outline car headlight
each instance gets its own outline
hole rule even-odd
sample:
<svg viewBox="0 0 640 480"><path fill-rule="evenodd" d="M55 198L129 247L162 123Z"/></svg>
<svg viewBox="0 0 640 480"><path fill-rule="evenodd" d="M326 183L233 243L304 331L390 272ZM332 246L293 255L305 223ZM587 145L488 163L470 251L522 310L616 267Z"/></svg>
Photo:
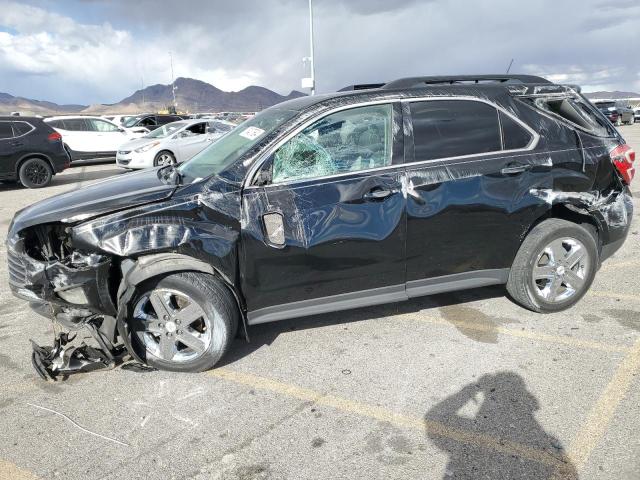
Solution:
<svg viewBox="0 0 640 480"><path fill-rule="evenodd" d="M135 152L139 153L143 153L150 150L156 146L159 145L160 142L156 141L145 145L137 149L135 149Z"/></svg>

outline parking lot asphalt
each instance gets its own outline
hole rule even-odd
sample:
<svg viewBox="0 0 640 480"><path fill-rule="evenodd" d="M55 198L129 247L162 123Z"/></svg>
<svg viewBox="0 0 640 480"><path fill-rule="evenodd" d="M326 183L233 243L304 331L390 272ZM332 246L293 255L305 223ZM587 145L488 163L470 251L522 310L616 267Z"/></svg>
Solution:
<svg viewBox="0 0 640 480"><path fill-rule="evenodd" d="M322 479L559 478L640 479L640 330L640 223L636 212L631 233L624 247L604 264L587 296L575 307L559 314L539 315L523 310L505 297L502 286L421 298L408 302L311 317L251 327L251 344L237 338L230 353L215 370L199 374L112 370L72 376L65 382L46 383L30 367L30 338L48 346L52 337L51 326L8 292L5 245L0 246L0 468L0 480L44 478L87 479ZM75 167L54 178L52 187L31 191L12 185L0 185L0 234L4 240L13 212L38 200L121 172L112 165ZM640 124L620 128L629 143L640 151ZM635 211L640 211L640 179L633 183Z"/></svg>

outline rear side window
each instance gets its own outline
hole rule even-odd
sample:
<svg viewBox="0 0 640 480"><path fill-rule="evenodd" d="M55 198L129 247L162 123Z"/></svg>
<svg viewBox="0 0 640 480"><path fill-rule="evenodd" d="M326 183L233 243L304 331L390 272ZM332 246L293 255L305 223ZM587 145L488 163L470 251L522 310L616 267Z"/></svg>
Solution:
<svg viewBox="0 0 640 480"><path fill-rule="evenodd" d="M82 118L76 118L74 119L65 119L62 121L64 126L63 128L70 131L88 131L92 130L87 123L86 119Z"/></svg>
<svg viewBox="0 0 640 480"><path fill-rule="evenodd" d="M501 150L500 128L497 109L482 102L462 100L433 100L435 101L412 102L410 106L414 137L415 160L419 161L492 152Z"/></svg>
<svg viewBox="0 0 640 480"><path fill-rule="evenodd" d="M13 122L12 127L13 125L14 136L18 137L24 135L28 133L34 129L31 125L26 122L20 121L16 122Z"/></svg>
<svg viewBox="0 0 640 480"><path fill-rule="evenodd" d="M508 115L502 112L499 112L500 119L503 135L503 146L505 150L525 149L532 141L533 137L530 132Z"/></svg>
<svg viewBox="0 0 640 480"><path fill-rule="evenodd" d="M118 127L113 124L103 120L97 119L87 119L87 121L91 127L91 130L101 132L118 132Z"/></svg>
<svg viewBox="0 0 640 480"><path fill-rule="evenodd" d="M13 132L12 127L10 122L0 122L0 139L8 139L13 137Z"/></svg>
<svg viewBox="0 0 640 480"><path fill-rule="evenodd" d="M65 129L64 122L61 120L52 120L52 121L45 122L53 128L56 128Z"/></svg>
<svg viewBox="0 0 640 480"><path fill-rule="evenodd" d="M564 98L547 98L525 99L526 102L539 109L552 114L575 126L577 126L598 136L615 136L616 133L614 128L608 120L600 115L593 106L580 97L568 97ZM598 104L599 109L602 104Z"/></svg>

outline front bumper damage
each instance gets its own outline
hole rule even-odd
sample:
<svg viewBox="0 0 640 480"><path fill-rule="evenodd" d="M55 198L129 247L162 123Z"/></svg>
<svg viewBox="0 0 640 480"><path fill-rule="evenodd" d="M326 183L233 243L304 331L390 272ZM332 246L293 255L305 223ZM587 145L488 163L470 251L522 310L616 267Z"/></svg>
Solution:
<svg viewBox="0 0 640 480"><path fill-rule="evenodd" d="M54 341L51 347L42 347L33 341L32 365L42 378L53 380L60 376L115 366L126 353L125 348L116 344L115 322L116 308L110 296L109 273L113 267L111 258L95 254L85 255L75 252L65 256L62 260L52 257L46 261L32 258L26 250L24 238L16 237L7 241L7 252L10 288L15 296L28 301L34 311L54 322ZM83 342L74 341L79 330L88 330L95 342L95 347Z"/></svg>

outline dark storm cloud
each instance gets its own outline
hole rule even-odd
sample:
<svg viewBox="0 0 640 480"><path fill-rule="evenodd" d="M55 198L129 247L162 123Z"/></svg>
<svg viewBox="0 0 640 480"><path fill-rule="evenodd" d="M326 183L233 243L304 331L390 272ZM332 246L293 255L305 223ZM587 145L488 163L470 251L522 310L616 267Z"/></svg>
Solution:
<svg viewBox="0 0 640 480"><path fill-rule="evenodd" d="M640 89L637 47L640 43L640 3L636 0L542 0L524 5L510 0L489 0L483 2L392 0L314 0L315 14L317 83L319 91L330 91L352 83L383 81L407 75L504 72L513 57L513 71L548 75L554 80L580 83L593 88ZM39 8L76 19L81 11L91 11L93 18L77 20L83 25L110 26L125 36L116 43L99 34L105 65L110 65L107 52L111 52L114 67L84 74L84 97L99 91L101 101L118 100L140 85L142 75L146 83L169 83L168 50L173 51L176 75L196 77L225 88L241 88L251 83L260 84L284 93L299 86L300 78L307 75L301 59L308 54L308 21L307 0L260 0L167 2L159 0L71 2L63 10L60 3L46 0L34 0ZM70 45L80 45L77 55L87 55L88 47L96 36L88 34L62 47L71 56ZM58 78L65 77L64 64L56 74L53 65L44 74ZM0 64L0 73L9 72L10 66ZM25 60L20 67L38 69ZM67 34L60 30L57 37L61 43Z"/></svg>

